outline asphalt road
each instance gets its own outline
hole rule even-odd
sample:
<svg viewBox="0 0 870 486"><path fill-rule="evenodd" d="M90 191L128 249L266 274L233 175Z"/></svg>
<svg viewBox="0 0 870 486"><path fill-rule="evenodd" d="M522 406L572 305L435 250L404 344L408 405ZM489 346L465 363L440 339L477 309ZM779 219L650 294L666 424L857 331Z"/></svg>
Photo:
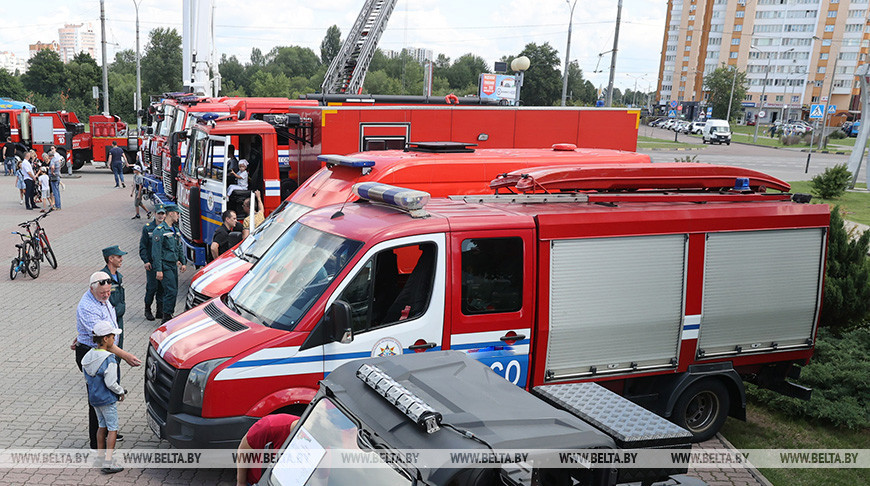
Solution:
<svg viewBox="0 0 870 486"><path fill-rule="evenodd" d="M849 155L826 154L814 152L810 158L809 170L806 172L808 153L795 149L787 148L779 149L732 142L732 145L714 145L702 144L700 137L681 134L677 138L680 142L695 144L699 150L668 151L638 149L639 152L650 154L654 162L673 162L675 158L697 155L698 162L726 165L735 165L761 171L786 181L798 181L809 180L829 167L849 162ZM639 135L670 140L674 139L674 131L666 130L642 125L639 130ZM858 182L866 182L866 160L859 174Z"/></svg>

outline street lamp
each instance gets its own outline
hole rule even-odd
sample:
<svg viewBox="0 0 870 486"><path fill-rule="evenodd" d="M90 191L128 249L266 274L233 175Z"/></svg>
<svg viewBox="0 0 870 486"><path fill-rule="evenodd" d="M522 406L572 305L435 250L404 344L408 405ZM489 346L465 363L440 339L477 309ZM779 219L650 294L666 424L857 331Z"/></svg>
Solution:
<svg viewBox="0 0 870 486"><path fill-rule="evenodd" d="M141 77L140 54L139 20L139 5L142 0L133 0L136 13L136 89L137 87L135 105L137 116L137 131L141 131L141 121L142 123L141 114L142 107L141 100Z"/></svg>
<svg viewBox="0 0 870 486"><path fill-rule="evenodd" d="M530 61L528 57L524 56L520 56L512 60L510 68L515 72L519 72L519 75L517 83L516 98L514 104L519 106L520 102L520 93L523 82L524 76L524 72L529 69L530 65Z"/></svg>
<svg viewBox="0 0 870 486"><path fill-rule="evenodd" d="M626 76L630 77L634 79L634 90L632 102L632 106L634 107L636 106L637 84L638 80L641 79L645 79L646 74L638 76L626 73Z"/></svg>
<svg viewBox="0 0 870 486"><path fill-rule="evenodd" d="M768 52L768 61L766 66L765 75L759 106L759 113L763 111L764 107L766 87L769 76L769 74L774 52ZM757 143L757 141L759 122L758 118L757 116L754 133L753 143ZM789 49L782 52L784 53L792 52L796 48L791 48ZM750 49L755 49L760 52L762 52L761 50L753 46L750 46Z"/></svg>
<svg viewBox="0 0 870 486"><path fill-rule="evenodd" d="M612 96L615 72L616 61L616 57L618 49L618 42L623 0L618 0L616 22L614 39L613 48L611 52L611 63L609 76L608 89L606 96L605 107L612 107Z"/></svg>
<svg viewBox="0 0 870 486"><path fill-rule="evenodd" d="M730 124L730 115L732 107L733 98L735 87L737 75L739 71L736 66L732 66L734 72L730 94L726 120Z"/></svg>
<svg viewBox="0 0 870 486"><path fill-rule="evenodd" d="M568 33L566 47L565 66L563 74L563 82L561 102L561 107L566 105L568 78L569 58L571 41L573 14L577 1L575 0L572 5L569 0L566 1L570 8L570 12Z"/></svg>

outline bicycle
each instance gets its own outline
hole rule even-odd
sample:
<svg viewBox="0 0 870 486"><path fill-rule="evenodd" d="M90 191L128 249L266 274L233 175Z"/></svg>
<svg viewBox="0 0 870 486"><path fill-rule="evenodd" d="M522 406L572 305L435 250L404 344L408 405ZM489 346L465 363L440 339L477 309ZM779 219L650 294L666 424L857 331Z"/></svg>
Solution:
<svg viewBox="0 0 870 486"><path fill-rule="evenodd" d="M25 272L35 279L39 276L40 268L40 259L36 254L38 250L36 245L30 236L16 231L11 233L17 235L21 238L21 243L15 245L18 250L18 256L12 260L10 268L10 279L14 280L19 273Z"/></svg>
<svg viewBox="0 0 870 486"><path fill-rule="evenodd" d="M39 220L45 217L52 212L54 208L50 208L48 211L34 219L19 224L19 226L26 229L36 250L36 256L41 262L44 258L54 270L57 268L57 260L44 229L40 224ZM36 229L31 229L32 225Z"/></svg>

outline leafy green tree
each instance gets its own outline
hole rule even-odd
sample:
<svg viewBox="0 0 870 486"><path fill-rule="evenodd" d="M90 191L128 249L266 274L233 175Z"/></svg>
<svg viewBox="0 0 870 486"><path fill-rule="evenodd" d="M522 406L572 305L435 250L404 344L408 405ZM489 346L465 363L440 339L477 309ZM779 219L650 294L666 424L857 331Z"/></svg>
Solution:
<svg viewBox="0 0 870 486"><path fill-rule="evenodd" d="M165 92L180 91L183 87L181 37L175 29L161 27L151 31L149 35L149 41L145 49L145 54L141 60L141 71L143 100L147 93L158 94Z"/></svg>
<svg viewBox="0 0 870 486"><path fill-rule="evenodd" d="M317 69L320 64L320 59L311 49L298 46L293 46L285 47L279 46L272 49L265 57L266 65L266 69L274 75L281 73L288 79L297 76L310 77Z"/></svg>
<svg viewBox="0 0 870 486"><path fill-rule="evenodd" d="M339 28L337 25L333 25L328 28L325 36L321 44L320 49L321 62L324 64L329 65L336 56L337 56L341 46L341 33Z"/></svg>
<svg viewBox="0 0 870 486"><path fill-rule="evenodd" d="M244 93L248 84L248 73L245 66L240 62L236 56L227 57L224 53L219 62L218 69L221 75L222 90L222 94L227 95L230 93Z"/></svg>
<svg viewBox="0 0 870 486"><path fill-rule="evenodd" d="M445 75L451 89L456 90L458 95L463 91L467 91L472 87L472 93L476 93L481 74L490 72L484 59L469 53L457 58L446 72ZM436 76L441 74L436 72Z"/></svg>
<svg viewBox="0 0 870 486"><path fill-rule="evenodd" d="M135 76L136 70L136 54L134 50L130 49L125 49L115 54L114 61L110 64L109 69L110 72L114 72L120 74L131 74ZM140 66L141 64L141 58L140 60Z"/></svg>
<svg viewBox="0 0 870 486"><path fill-rule="evenodd" d="M23 100L27 95L21 80L21 76L16 76L4 69L0 68L0 97L5 97L17 100Z"/></svg>
<svg viewBox="0 0 870 486"><path fill-rule="evenodd" d="M561 73L558 67L560 63L557 51L548 43L540 44L528 43L520 53L530 59L530 67L525 74L520 96L524 105L535 106L551 106L559 102L561 95Z"/></svg>
<svg viewBox="0 0 870 486"><path fill-rule="evenodd" d="M401 83L396 79L388 75L385 70L378 70L373 72L369 72L366 77L364 84L364 92L371 94L398 94L401 90Z"/></svg>
<svg viewBox="0 0 870 486"><path fill-rule="evenodd" d="M820 324L838 332L864 323L870 313L870 266L867 256L870 245L870 231L866 231L856 239L852 239L846 230L840 212L839 205L832 210L828 248L824 296Z"/></svg>
<svg viewBox="0 0 870 486"><path fill-rule="evenodd" d="M275 74L265 71L259 71L254 73L251 79L251 89L250 96L257 97L285 97L289 96L290 88L290 79L282 73Z"/></svg>
<svg viewBox="0 0 870 486"><path fill-rule="evenodd" d="M76 55L65 67L66 88L65 93L71 98L76 98L83 99L92 98L92 87L101 85L101 69L93 58L87 53L82 52Z"/></svg>
<svg viewBox="0 0 870 486"><path fill-rule="evenodd" d="M704 77L704 90L710 92L710 103L713 108L713 118L724 119L728 116L729 97L731 101L731 112L730 116L733 120L739 111L741 101L745 98L746 92L746 73L735 69L737 68L720 66ZM733 82L733 97L731 96L732 84Z"/></svg>
<svg viewBox="0 0 870 486"><path fill-rule="evenodd" d="M25 89L31 92L40 94L47 97L54 95L58 95L64 85L64 65L57 52L45 49L37 52L28 62L28 71L22 75L22 83Z"/></svg>

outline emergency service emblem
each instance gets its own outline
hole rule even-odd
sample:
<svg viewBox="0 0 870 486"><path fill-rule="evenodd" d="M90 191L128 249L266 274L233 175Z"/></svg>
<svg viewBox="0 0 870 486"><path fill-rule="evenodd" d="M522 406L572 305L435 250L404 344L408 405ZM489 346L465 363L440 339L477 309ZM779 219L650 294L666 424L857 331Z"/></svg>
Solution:
<svg viewBox="0 0 870 486"><path fill-rule="evenodd" d="M372 357L385 357L398 355L403 353L402 346L395 338L388 337L380 340L376 343L372 351Z"/></svg>
<svg viewBox="0 0 870 486"><path fill-rule="evenodd" d="M213 211L214 209L215 200L214 193L209 193L207 199L207 206L209 210L209 211Z"/></svg>

